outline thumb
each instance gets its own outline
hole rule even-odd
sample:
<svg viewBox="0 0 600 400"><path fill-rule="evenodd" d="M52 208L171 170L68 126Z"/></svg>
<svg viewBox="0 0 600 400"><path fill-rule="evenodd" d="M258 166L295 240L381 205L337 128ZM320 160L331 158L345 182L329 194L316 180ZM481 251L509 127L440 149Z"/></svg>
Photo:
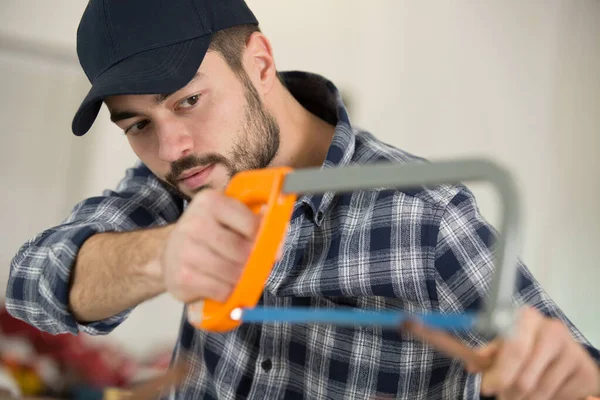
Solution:
<svg viewBox="0 0 600 400"><path fill-rule="evenodd" d="M468 372L473 374L481 372L487 368L485 367L490 365L492 360L495 356L500 348L501 342L498 338L488 344L474 351L478 356L475 361L471 360L466 363L466 368ZM481 360L485 360L485 363L481 363Z"/></svg>
<svg viewBox="0 0 600 400"><path fill-rule="evenodd" d="M447 332L427 327L416 321L408 321L403 324L402 328L412 333L421 341L430 345L449 356L455 358L461 359L466 366L470 364L479 368L484 369L490 364L490 360L482 357L475 351L456 338L451 335Z"/></svg>

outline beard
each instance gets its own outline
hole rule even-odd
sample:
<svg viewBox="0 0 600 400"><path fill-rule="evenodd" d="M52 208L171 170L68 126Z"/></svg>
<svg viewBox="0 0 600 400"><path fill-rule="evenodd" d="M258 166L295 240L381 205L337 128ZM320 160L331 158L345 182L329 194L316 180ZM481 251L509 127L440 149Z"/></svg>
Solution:
<svg viewBox="0 0 600 400"><path fill-rule="evenodd" d="M208 153L200 156L190 155L171 163L171 168L165 179L180 196L189 201L191 197L181 191L177 183L178 177L186 170L197 167L220 164L226 169L229 180L237 173L246 170L267 168L278 152L280 143L280 129L275 119L266 109L255 88L244 70L237 74L244 88L246 104L244 108L244 116L238 132L237 138L228 154ZM210 187L209 183L195 189L194 193Z"/></svg>

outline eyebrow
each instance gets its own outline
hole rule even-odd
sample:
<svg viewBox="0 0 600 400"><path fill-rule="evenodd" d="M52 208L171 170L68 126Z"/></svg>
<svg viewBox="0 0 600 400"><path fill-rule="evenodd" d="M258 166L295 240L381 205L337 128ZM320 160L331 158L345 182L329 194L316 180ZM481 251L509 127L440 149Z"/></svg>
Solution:
<svg viewBox="0 0 600 400"><path fill-rule="evenodd" d="M129 111L126 110L122 111L110 111L110 118L113 123L123 120L136 117L140 115L140 114L134 111ZM169 93L159 94L154 96L155 104L161 104L165 101L176 92L171 92ZM196 81L200 79L205 76L201 72L197 72L193 77L186 85L187 86Z"/></svg>

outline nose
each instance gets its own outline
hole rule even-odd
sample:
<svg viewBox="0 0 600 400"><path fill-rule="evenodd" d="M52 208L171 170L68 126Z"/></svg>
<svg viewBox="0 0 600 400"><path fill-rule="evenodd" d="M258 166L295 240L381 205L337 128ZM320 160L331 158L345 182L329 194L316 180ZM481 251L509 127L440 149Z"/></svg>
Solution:
<svg viewBox="0 0 600 400"><path fill-rule="evenodd" d="M193 148L193 139L185 124L178 122L176 118L167 118L155 124L157 130L158 144L158 155L160 159L166 162L173 162L191 153Z"/></svg>

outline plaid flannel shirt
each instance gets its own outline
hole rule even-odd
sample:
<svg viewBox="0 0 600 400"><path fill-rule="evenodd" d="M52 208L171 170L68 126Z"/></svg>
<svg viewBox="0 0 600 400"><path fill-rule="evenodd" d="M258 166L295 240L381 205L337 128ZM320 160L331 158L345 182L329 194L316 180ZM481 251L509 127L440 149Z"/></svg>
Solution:
<svg viewBox="0 0 600 400"><path fill-rule="evenodd" d="M412 190L369 190L340 195L332 193L298 198L285 241L282 258L274 265L260 302L264 306L283 307L305 306L329 308L349 307L416 312L459 312L477 310L488 293L493 272L491 245L496 232L479 213L473 194L462 185L443 185ZM188 325L184 311L173 359L192 354L192 368L184 385L170 393L171 397L214 399L369 399L382 395L403 399L437 398L442 399L479 399L480 375L469 375L458 360L449 358L405 334L370 325L354 328L330 325L288 324L243 325L228 333L206 333ZM68 311L69 278L76 253L87 237L99 232L132 230L175 222L185 209L185 203L167 190L142 163L129 170L115 191L82 201L63 224L45 231L28 241L13 259L7 293L7 307L11 314L47 332L107 334L125 319L131 310L99 322L80 325ZM337 127L323 168L387 161L402 163L427 162L381 141L368 132L352 127L340 95L333 84L320 76L301 72L282 73L288 89L306 108ZM526 267L520 262L518 284L515 290L514 305L529 304L565 322L574 336L598 361L599 355L538 284ZM473 332L459 335L470 347L484 344L484 339Z"/></svg>

